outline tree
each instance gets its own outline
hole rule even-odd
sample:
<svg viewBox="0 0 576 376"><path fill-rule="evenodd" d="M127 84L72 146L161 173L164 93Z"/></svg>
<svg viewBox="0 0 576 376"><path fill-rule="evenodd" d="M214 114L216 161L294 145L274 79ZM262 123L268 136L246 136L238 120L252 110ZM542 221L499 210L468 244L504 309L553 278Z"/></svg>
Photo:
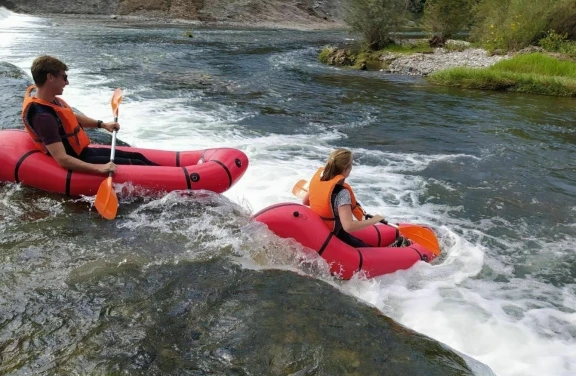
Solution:
<svg viewBox="0 0 576 376"><path fill-rule="evenodd" d="M423 11L424 10L424 6L426 2L426 0L408 0L408 11L414 13L419 13Z"/></svg>
<svg viewBox="0 0 576 376"><path fill-rule="evenodd" d="M361 33L367 43L369 48L373 50L377 50L382 48L391 41L390 33L398 28L406 18L407 7L410 0L348 0L345 11L344 21L350 26L352 30Z"/></svg>
<svg viewBox="0 0 576 376"><path fill-rule="evenodd" d="M550 24L548 25L549 29L553 30L560 34L566 34L567 38L571 40L576 40L576 1L572 0L559 0L555 5L554 11L550 17Z"/></svg>
<svg viewBox="0 0 576 376"><path fill-rule="evenodd" d="M471 39L480 42L489 49L514 50L519 50L529 45L536 43L552 29L560 35L566 34L569 38L574 36L576 32L574 25L576 21L576 2L572 0L481 0L476 8L476 22L471 31Z"/></svg>
<svg viewBox="0 0 576 376"><path fill-rule="evenodd" d="M452 36L457 32L469 27L472 17L472 10L476 0L427 0L424 9L424 15L422 21L423 26L432 34L432 40L437 40L442 46L448 38Z"/></svg>

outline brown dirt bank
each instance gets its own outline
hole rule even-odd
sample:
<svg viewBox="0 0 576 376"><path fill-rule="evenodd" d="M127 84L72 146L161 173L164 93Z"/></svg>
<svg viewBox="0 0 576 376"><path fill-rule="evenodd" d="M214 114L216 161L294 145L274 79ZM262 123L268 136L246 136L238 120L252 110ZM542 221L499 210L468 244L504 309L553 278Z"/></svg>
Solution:
<svg viewBox="0 0 576 376"><path fill-rule="evenodd" d="M120 24L138 26L162 25L169 26L179 25L184 26L221 27L256 29L286 29L307 31L320 30L347 30L348 26L339 21L314 20L307 22L289 20L269 21L256 21L252 22L231 20L223 21L204 21L184 19L174 19L156 16L146 15L131 15L121 16L117 15L109 16L78 14L45 14L44 16L49 17L57 21L66 22L100 23Z"/></svg>
<svg viewBox="0 0 576 376"><path fill-rule="evenodd" d="M343 28L341 21L341 0L85 0L81 2L72 0L0 0L0 5L16 12L38 15L53 15L60 14L114 17L125 22L157 22L164 23L182 22L197 22L203 25L242 26L305 29L320 29Z"/></svg>

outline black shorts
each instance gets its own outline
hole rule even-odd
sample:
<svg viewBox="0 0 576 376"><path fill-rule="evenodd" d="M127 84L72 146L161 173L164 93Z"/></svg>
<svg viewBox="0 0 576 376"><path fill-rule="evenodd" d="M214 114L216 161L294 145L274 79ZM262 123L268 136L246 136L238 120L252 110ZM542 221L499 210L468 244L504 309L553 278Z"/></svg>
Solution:
<svg viewBox="0 0 576 376"><path fill-rule="evenodd" d="M342 229L336 235L337 238L341 240L345 243L353 247L357 248L366 247L371 247L358 238L346 232Z"/></svg>
<svg viewBox="0 0 576 376"><path fill-rule="evenodd" d="M130 152L119 150L115 150L115 154L114 163L120 165L141 165L157 166L159 165L147 159L143 154L135 152ZM98 164L104 164L110 162L111 148L101 147L103 148L96 148L86 147L82 152L79 157L83 162Z"/></svg>

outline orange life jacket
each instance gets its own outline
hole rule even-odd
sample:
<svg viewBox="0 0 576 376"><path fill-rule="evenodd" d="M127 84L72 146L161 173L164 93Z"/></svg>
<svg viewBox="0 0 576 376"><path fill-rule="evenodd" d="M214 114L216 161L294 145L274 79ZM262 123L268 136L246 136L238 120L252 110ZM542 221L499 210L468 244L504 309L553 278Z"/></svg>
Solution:
<svg viewBox="0 0 576 376"><path fill-rule="evenodd" d="M48 154L47 149L38 135L30 125L27 118L30 106L34 103L52 108L55 112L64 130L65 136L63 136L68 142L77 155L80 155L83 149L90 144L90 139L78 121L71 107L61 98L57 98L57 101L60 105L37 98L30 95L31 91L37 88L32 84L25 92L22 110L22 119L24 126L37 148L43 153Z"/></svg>
<svg viewBox="0 0 576 376"><path fill-rule="evenodd" d="M335 228L337 215L334 211L332 199L332 193L337 184L338 184L346 178L342 175L338 175L328 181L320 181L324 169L320 167L310 181L309 188L309 198L310 208L321 217L330 230L334 232ZM346 182L341 185L350 193L352 206L352 211L355 218L359 220L364 220L364 211L356 201L355 196L351 187Z"/></svg>

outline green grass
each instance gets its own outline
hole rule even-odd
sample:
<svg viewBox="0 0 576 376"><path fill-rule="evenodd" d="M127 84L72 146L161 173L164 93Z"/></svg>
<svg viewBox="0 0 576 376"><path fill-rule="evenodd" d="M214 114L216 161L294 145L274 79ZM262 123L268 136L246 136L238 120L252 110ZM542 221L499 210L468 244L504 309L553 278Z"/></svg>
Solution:
<svg viewBox="0 0 576 376"><path fill-rule="evenodd" d="M510 60L503 60L497 63L489 69L505 72L526 73L548 76L563 76L576 78L576 62L569 60L563 60L540 53L518 55Z"/></svg>
<svg viewBox="0 0 576 376"><path fill-rule="evenodd" d="M454 68L433 73L426 78L431 82L442 85L476 89L499 90L547 95L576 97L576 61L562 60L539 53L519 55L508 60L503 60L488 68L479 69L471 68Z"/></svg>
<svg viewBox="0 0 576 376"><path fill-rule="evenodd" d="M318 60L323 63L326 64L328 63L328 60L331 54L333 54L336 48L332 46L325 46L321 51L318 56Z"/></svg>

